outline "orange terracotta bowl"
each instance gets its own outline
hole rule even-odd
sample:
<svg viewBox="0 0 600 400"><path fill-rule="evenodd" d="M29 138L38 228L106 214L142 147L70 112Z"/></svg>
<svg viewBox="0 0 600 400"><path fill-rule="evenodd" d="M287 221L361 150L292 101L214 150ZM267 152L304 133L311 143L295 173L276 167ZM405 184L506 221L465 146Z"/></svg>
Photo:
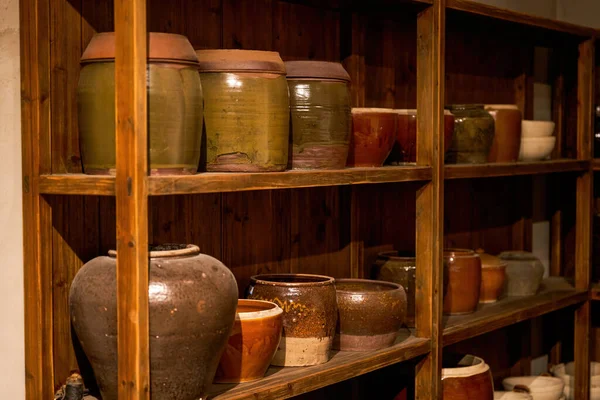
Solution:
<svg viewBox="0 0 600 400"><path fill-rule="evenodd" d="M235 383L246 382L262 378L270 364L281 339L283 323L283 310L276 304L268 301L239 299L238 303L234 326L220 361L215 378L215 383Z"/></svg>
<svg viewBox="0 0 600 400"><path fill-rule="evenodd" d="M504 289L506 264L495 266L483 266L482 269L481 276L480 303L493 303L497 301Z"/></svg>

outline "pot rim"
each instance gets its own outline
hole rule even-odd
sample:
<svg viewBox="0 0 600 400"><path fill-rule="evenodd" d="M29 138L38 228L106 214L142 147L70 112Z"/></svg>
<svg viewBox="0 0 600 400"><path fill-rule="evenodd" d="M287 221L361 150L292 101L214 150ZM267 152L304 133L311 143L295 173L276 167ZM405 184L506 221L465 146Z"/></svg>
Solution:
<svg viewBox="0 0 600 400"><path fill-rule="evenodd" d="M415 255L411 256L402 256L396 255L400 253L405 253L400 251L394 250L393 251L389 251L383 252L378 253L378 257L379 257L386 260L393 259L405 261L409 261L416 260L416 256ZM413 253L409 252L405 252L411 254L415 254Z"/></svg>
<svg viewBox="0 0 600 400"><path fill-rule="evenodd" d="M341 279L338 279L335 281L336 285L336 292L347 294L373 294L389 292L400 291L404 291L404 288L400 285L396 283L392 282L378 280L362 279L345 278ZM376 291L360 290L346 290L337 288L337 283L363 283L367 285L376 286L380 286L389 287L389 290Z"/></svg>
<svg viewBox="0 0 600 400"><path fill-rule="evenodd" d="M291 273L276 273L274 274L263 274L251 276L250 281L255 284L259 283L264 285L290 287L305 287L326 286L334 284L335 280L333 277L323 275ZM277 278L281 279L290 278L297 278L311 279L314 281L302 282L271 281L267 279Z"/></svg>
<svg viewBox="0 0 600 400"><path fill-rule="evenodd" d="M394 109L395 112L401 115L417 115L418 111L417 109ZM450 111L450 110L445 109L444 111L444 115L446 115L453 116L453 115Z"/></svg>
<svg viewBox="0 0 600 400"><path fill-rule="evenodd" d="M195 51L199 61L198 68L200 73L268 73L286 76L285 65L279 53L275 51L254 50L240 49L203 49Z"/></svg>
<svg viewBox="0 0 600 400"><path fill-rule="evenodd" d="M359 107L357 108L352 108L351 113L354 114L370 113L389 114L397 114L397 112L395 109L387 108L369 108Z"/></svg>
<svg viewBox="0 0 600 400"><path fill-rule="evenodd" d="M174 250L152 251L148 251L149 258L153 259L160 258L168 258L190 256L200 254L200 250L198 246L191 244L187 244L185 248ZM108 251L108 256L112 258L117 258L117 251L112 249Z"/></svg>
<svg viewBox="0 0 600 400"><path fill-rule="evenodd" d="M458 365L457 367L447 368L442 368L442 380L448 378L456 378L467 377L483 373L484 372L489 371L489 367L482 358L471 355L465 355L459 362L459 363L469 359L469 357L473 361L479 361L474 365L462 366Z"/></svg>
<svg viewBox="0 0 600 400"><path fill-rule="evenodd" d="M479 257L479 256L474 250L461 248L447 248L449 249L444 249L443 254L444 252L444 258L459 257Z"/></svg>
<svg viewBox="0 0 600 400"><path fill-rule="evenodd" d="M279 315L283 313L283 311L278 305L273 302L263 300L247 299L238 299L238 305L243 304L250 306L259 304L272 306L270 308L264 309L258 311L238 312L236 310L235 321L245 321L250 320L263 319Z"/></svg>

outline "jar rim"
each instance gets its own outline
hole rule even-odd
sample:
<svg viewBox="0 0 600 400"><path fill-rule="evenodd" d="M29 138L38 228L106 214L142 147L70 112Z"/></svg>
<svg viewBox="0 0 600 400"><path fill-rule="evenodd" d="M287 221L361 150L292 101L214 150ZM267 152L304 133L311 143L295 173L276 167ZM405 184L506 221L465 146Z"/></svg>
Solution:
<svg viewBox="0 0 600 400"><path fill-rule="evenodd" d="M296 287L324 286L331 285L336 281L333 277L323 275L307 274L285 273L281 273L277 274L269 274L255 275L250 278L250 281L254 284L258 283L273 286Z"/></svg>
<svg viewBox="0 0 600 400"><path fill-rule="evenodd" d="M150 246L149 254L149 258L153 259L160 258L169 258L189 256L200 254L200 250L197 245L189 244L181 244L178 246L185 246L178 249L164 250L152 250L153 247L160 247L158 246ZM108 251L109 257L116 258L117 256L117 251L112 249Z"/></svg>

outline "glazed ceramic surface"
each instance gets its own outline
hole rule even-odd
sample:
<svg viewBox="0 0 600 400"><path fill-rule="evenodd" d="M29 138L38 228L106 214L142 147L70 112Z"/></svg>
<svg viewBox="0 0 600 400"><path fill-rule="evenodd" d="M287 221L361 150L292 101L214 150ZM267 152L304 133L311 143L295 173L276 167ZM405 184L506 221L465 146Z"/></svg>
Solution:
<svg viewBox="0 0 600 400"><path fill-rule="evenodd" d="M478 249L477 252L480 256L482 267L482 276L479 303L493 303L497 301L504 289L504 285L506 277L506 269L507 263L497 257L485 253L482 249Z"/></svg>
<svg viewBox="0 0 600 400"><path fill-rule="evenodd" d="M562 378L566 385L573 387L575 386L575 367L574 362L570 362L565 364L563 363L555 365L551 370L552 374L557 377ZM594 388L600 388L600 363L596 362L590 362L590 386Z"/></svg>
<svg viewBox="0 0 600 400"><path fill-rule="evenodd" d="M195 174L199 167L202 127L203 101L200 77L197 71L197 58L190 43L183 36L163 33L149 33L149 61L147 69L148 97L148 138L150 173L154 175L161 174ZM80 74L77 93L78 115L81 152L84 172L88 174L116 174L115 111L115 92L114 33L101 33L94 36L84 53L81 60L82 68Z"/></svg>
<svg viewBox="0 0 600 400"><path fill-rule="evenodd" d="M556 137L550 136L552 137L540 137L522 138L521 143L519 158L520 161L539 161L547 159L551 154L554 149L556 141Z"/></svg>
<svg viewBox="0 0 600 400"><path fill-rule="evenodd" d="M521 392L513 392L499 391L495 391L494 394L494 400L533 400L533 398L530 394Z"/></svg>
<svg viewBox="0 0 600 400"><path fill-rule="evenodd" d="M396 251L387 252L379 253L373 269L373 277L378 280L386 281L396 283L402 286L405 291L407 299L407 309L405 323L408 327L415 327L415 303L416 281L416 259L414 253L403 253Z"/></svg>
<svg viewBox="0 0 600 400"><path fill-rule="evenodd" d="M199 253L197 245L160 247L162 251L150 251L149 288L149 317L151 392L154 400L195 400L204 396L213 379L218 363L234 322L237 300L237 283L229 269L213 257ZM81 346L90 362L103 398L107 400L117 399L117 325L116 260L114 251L107 257L98 257L90 261L78 272L71 286L69 299L72 325Z"/></svg>
<svg viewBox="0 0 600 400"><path fill-rule="evenodd" d="M337 279L336 283L337 301L339 313L338 322L338 328L334 342L334 348L347 351L364 351L375 350L391 346L395 342L398 331L401 327L406 314L406 295L402 286L389 282L358 279Z"/></svg>
<svg viewBox="0 0 600 400"><path fill-rule="evenodd" d="M258 300L239 299L238 303L234 326L220 361L214 382L221 383L235 383L251 381L262 378L271 362L280 341L283 327L282 309L274 303Z"/></svg>
<svg viewBox="0 0 600 400"><path fill-rule="evenodd" d="M351 116L350 93L350 78L341 64L329 62L303 61L286 62L287 77L290 95L292 138L291 165L293 169L341 169L345 167L347 159L352 122Z"/></svg>
<svg viewBox="0 0 600 400"><path fill-rule="evenodd" d="M520 111L516 105L486 105L485 110L489 112L495 120L495 131L494 138L488 159L489 162L514 162L518 160L521 141L521 126L522 116Z"/></svg>
<svg viewBox="0 0 600 400"><path fill-rule="evenodd" d="M390 109L368 108L352 108L352 131L347 166L352 167L381 167L390 153L395 141L397 119L395 110Z"/></svg>
<svg viewBox="0 0 600 400"><path fill-rule="evenodd" d="M505 292L507 296L527 296L536 294L543 278L544 270L543 264L532 253L521 251L508 251L500 254L498 257L507 263Z"/></svg>
<svg viewBox="0 0 600 400"><path fill-rule="evenodd" d="M448 356L444 356L444 365L442 369L442 382L443 396L444 400L463 400L467 399L488 400L493 400L494 396L494 392L492 376L489 366L480 358L469 355L462 357Z"/></svg>
<svg viewBox="0 0 600 400"><path fill-rule="evenodd" d="M503 380L503 385L505 390L509 391L513 390L516 386L527 388L534 400L559 400L563 394L564 382L559 378L543 376L523 376L521 377L510 377Z"/></svg>
<svg viewBox="0 0 600 400"><path fill-rule="evenodd" d="M522 123L522 138L537 137L548 137L553 135L555 128L555 123L551 121L545 121L524 120Z"/></svg>
<svg viewBox="0 0 600 400"><path fill-rule="evenodd" d="M252 276L248 293L249 298L273 302L283 309L283 332L282 339L272 361L272 365L283 366L301 366L321 364L328 362L335 332L338 314L334 279L326 276L303 274L271 274Z"/></svg>
<svg viewBox="0 0 600 400"><path fill-rule="evenodd" d="M443 310L445 314L455 315L472 313L476 310L480 295L482 270L480 256L471 250L459 249L449 249L444 251L444 305Z"/></svg>
<svg viewBox="0 0 600 400"><path fill-rule="evenodd" d="M455 117L454 131L451 145L446 155L446 163L487 163L494 137L494 119L486 110L485 112L483 105L453 105L448 108Z"/></svg>
<svg viewBox="0 0 600 400"><path fill-rule="evenodd" d="M285 67L278 53L272 52L241 50L199 50L197 53L200 65L200 72L204 93L204 120L206 135L206 170L217 172L241 172L280 171L285 170L288 162L289 132L289 105L288 86L285 74Z"/></svg>

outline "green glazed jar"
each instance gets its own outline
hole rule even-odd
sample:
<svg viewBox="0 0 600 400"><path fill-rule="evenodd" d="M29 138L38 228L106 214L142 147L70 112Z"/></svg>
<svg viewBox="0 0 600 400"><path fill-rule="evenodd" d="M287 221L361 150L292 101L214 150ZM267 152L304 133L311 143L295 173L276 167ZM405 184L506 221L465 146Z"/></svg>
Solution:
<svg viewBox="0 0 600 400"><path fill-rule="evenodd" d="M451 144L446 156L446 163L468 163L475 164L488 162L488 156L490 152L494 138L495 132L495 125L494 120L491 114L485 110L483 105L474 104L470 105L452 105L448 107L455 117L454 131Z"/></svg>
<svg viewBox="0 0 600 400"><path fill-rule="evenodd" d="M206 133L206 170L216 172L253 172L282 171L286 169L288 160L289 134L289 97L284 64L277 52L239 50L199 50L197 53L205 101L204 118Z"/></svg>
<svg viewBox="0 0 600 400"><path fill-rule="evenodd" d="M197 58L190 43L184 36L164 33L149 33L149 60L147 69L148 95L148 138L150 174L154 175L167 174L193 174L197 172L199 163L202 129L202 89L197 68ZM115 116L115 37L113 32L96 34L86 49L81 60L82 67L78 87L78 113L81 151L84 172L88 174L115 174L116 163Z"/></svg>
<svg viewBox="0 0 600 400"><path fill-rule="evenodd" d="M330 62L304 61L291 61L285 63L290 94L290 99L292 138L291 165L293 169L341 169L345 167L348 154L349 144L352 122L350 98L350 77L341 64Z"/></svg>

